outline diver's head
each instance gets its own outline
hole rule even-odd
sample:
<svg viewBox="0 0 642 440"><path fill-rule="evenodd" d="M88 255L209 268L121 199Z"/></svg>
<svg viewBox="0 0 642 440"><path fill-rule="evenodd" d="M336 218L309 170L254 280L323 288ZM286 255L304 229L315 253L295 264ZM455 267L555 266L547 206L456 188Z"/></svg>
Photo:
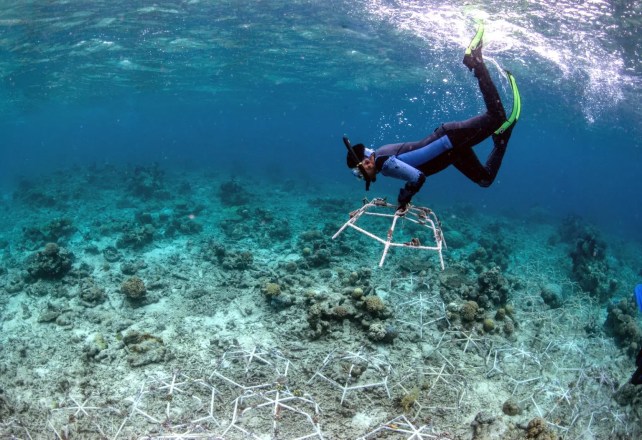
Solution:
<svg viewBox="0 0 642 440"><path fill-rule="evenodd" d="M369 157L364 157L361 161L357 166L353 168L353 172L358 178L363 179L367 181L374 182L376 181L376 177L375 154L371 153Z"/></svg>
<svg viewBox="0 0 642 440"><path fill-rule="evenodd" d="M356 168L360 162L364 159L365 152L365 148L364 144L358 144L351 147L351 152L349 148L347 155L347 166L352 169Z"/></svg>
<svg viewBox="0 0 642 440"><path fill-rule="evenodd" d="M376 181L375 154L371 150L367 150L363 144L359 144L352 146L346 135L342 138L348 151L347 158L347 166L353 170L353 174L357 177L365 180L365 188L368 192L371 182Z"/></svg>

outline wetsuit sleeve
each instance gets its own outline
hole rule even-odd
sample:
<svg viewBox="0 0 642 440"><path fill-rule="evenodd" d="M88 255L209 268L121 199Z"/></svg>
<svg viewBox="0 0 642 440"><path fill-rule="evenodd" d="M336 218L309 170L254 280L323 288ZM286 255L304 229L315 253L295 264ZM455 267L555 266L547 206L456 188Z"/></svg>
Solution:
<svg viewBox="0 0 642 440"><path fill-rule="evenodd" d="M399 207L404 207L410 202L412 198L421 188L425 181L425 175L419 170L391 155L384 163L381 169L381 173L385 176L401 179L407 181L404 187L400 189L398 200Z"/></svg>

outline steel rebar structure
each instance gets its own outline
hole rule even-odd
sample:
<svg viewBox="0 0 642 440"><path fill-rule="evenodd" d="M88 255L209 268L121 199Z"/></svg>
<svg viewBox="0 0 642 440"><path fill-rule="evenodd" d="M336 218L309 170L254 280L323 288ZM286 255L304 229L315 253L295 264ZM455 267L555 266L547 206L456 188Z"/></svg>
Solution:
<svg viewBox="0 0 642 440"><path fill-rule="evenodd" d="M365 199L362 207L350 213L350 219L331 237L335 240L346 228L350 227L384 245L383 253L379 263L379 267L383 266L388 252L391 247L400 247L434 251L438 253L442 271L445 267L442 250L446 245L439 220L431 209L424 207L417 207L410 205L403 213L399 213L394 205L387 203L385 199L377 198L369 201ZM418 239L414 238L407 242L396 242L392 240L397 224L400 219L428 228L432 234L434 245L428 246L422 244ZM385 239L357 225L357 222L364 216L391 218L391 225L388 230Z"/></svg>

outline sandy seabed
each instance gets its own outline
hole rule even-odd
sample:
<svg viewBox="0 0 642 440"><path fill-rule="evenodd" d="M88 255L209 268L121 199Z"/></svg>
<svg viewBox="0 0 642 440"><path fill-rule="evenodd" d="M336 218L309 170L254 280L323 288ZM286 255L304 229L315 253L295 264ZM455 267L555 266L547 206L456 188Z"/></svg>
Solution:
<svg viewBox="0 0 642 440"><path fill-rule="evenodd" d="M640 320L629 291L640 275L640 248L622 238L607 236L576 217L553 221L532 211L519 218L483 214L463 205L439 207L446 243L444 271L435 252L393 248L382 268L377 267L383 247L352 228L333 241L331 237L361 203L344 188L305 182L235 179L213 173L188 171L173 173L151 166L74 168L20 184L13 195L2 200L0 222L0 437L27 439L581 439L639 438L642 434L642 388L627 383L635 368L635 355L640 343ZM429 242L431 235L402 219L397 226L397 234ZM363 225L386 236L388 222L375 218Z"/></svg>

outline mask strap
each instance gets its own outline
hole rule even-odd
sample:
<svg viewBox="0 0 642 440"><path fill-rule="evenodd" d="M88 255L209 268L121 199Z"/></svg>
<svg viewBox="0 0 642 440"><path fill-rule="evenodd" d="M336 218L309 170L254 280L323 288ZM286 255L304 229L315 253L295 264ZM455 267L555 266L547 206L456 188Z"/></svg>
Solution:
<svg viewBox="0 0 642 440"><path fill-rule="evenodd" d="M365 185L366 191L369 191L371 181L368 174L363 166L362 161L360 161L352 146L350 141L347 136L343 135L343 141L349 153L352 157L355 162L357 162L357 166L361 173L365 181Z"/></svg>

